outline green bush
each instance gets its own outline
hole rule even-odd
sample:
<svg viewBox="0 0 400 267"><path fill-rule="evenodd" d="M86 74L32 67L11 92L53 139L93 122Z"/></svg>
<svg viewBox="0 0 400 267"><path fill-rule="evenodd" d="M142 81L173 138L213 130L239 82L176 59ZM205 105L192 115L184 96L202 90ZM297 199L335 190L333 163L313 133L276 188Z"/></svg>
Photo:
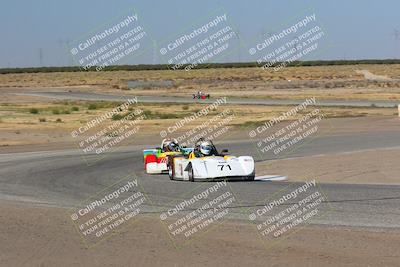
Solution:
<svg viewBox="0 0 400 267"><path fill-rule="evenodd" d="M33 108L29 109L29 112L32 114L38 114L39 112L40 111L36 108Z"/></svg>
<svg viewBox="0 0 400 267"><path fill-rule="evenodd" d="M112 120L122 120L120 119L124 118L124 116L119 114L115 114L112 116Z"/></svg>
<svg viewBox="0 0 400 267"><path fill-rule="evenodd" d="M88 107L89 110L96 110L97 109L97 105L95 104L90 104Z"/></svg>
<svg viewBox="0 0 400 267"><path fill-rule="evenodd" d="M60 110L58 109L54 109L53 108L52 113L56 115L60 114Z"/></svg>
<svg viewBox="0 0 400 267"><path fill-rule="evenodd" d="M158 114L159 118L162 119L171 119L178 118L180 117L175 114L167 113L161 113L163 114Z"/></svg>
<svg viewBox="0 0 400 267"><path fill-rule="evenodd" d="M146 118L148 119L152 117L152 115L153 115L151 110L145 110L144 109L143 114L145 117Z"/></svg>
<svg viewBox="0 0 400 267"><path fill-rule="evenodd" d="M72 109L72 111L79 111L79 107L73 106Z"/></svg>

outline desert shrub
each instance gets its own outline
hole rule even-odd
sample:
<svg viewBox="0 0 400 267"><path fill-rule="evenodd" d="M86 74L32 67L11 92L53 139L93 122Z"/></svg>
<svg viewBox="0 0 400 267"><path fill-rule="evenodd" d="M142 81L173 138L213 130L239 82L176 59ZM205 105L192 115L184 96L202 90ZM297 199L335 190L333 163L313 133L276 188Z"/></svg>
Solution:
<svg viewBox="0 0 400 267"><path fill-rule="evenodd" d="M93 104L89 104L88 109L91 110L96 110L98 108L96 104L92 103Z"/></svg>
<svg viewBox="0 0 400 267"><path fill-rule="evenodd" d="M32 114L38 114L39 112L40 111L36 108L33 108L29 109L29 112Z"/></svg>
<svg viewBox="0 0 400 267"><path fill-rule="evenodd" d="M46 122L46 118L39 118L39 122Z"/></svg>
<svg viewBox="0 0 400 267"><path fill-rule="evenodd" d="M144 109L143 114L146 118L150 118L152 115L152 111L150 110L145 110Z"/></svg>
<svg viewBox="0 0 400 267"><path fill-rule="evenodd" d="M175 114L167 113L165 113L161 114L159 113L157 114L160 119L170 119L179 118L179 116Z"/></svg>
<svg viewBox="0 0 400 267"><path fill-rule="evenodd" d="M121 120L124 116L120 114L116 114L112 115L112 120Z"/></svg>

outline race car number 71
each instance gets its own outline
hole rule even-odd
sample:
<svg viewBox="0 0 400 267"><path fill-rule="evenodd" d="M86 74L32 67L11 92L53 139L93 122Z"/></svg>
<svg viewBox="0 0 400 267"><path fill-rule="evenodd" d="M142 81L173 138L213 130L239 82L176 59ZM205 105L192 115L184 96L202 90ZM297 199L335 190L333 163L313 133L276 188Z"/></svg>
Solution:
<svg viewBox="0 0 400 267"><path fill-rule="evenodd" d="M223 170L226 165L229 169L230 170L231 170L231 166L228 164L224 165L226 164L220 164L222 165L217 165L217 166L222 168L219 170L223 171Z"/></svg>

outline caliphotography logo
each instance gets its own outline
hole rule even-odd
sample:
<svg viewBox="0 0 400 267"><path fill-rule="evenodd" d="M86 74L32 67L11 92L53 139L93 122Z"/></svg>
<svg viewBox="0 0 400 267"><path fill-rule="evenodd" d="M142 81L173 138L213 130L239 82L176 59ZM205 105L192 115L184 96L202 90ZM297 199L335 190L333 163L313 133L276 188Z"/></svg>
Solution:
<svg viewBox="0 0 400 267"><path fill-rule="evenodd" d="M400 258L400 137L400 2L391 0L281 1L240 1L236 0L172 1L151 0L145 1L62 1L19 1L3 0L0 14L0 134L0 266L312 266L399 266Z"/></svg>

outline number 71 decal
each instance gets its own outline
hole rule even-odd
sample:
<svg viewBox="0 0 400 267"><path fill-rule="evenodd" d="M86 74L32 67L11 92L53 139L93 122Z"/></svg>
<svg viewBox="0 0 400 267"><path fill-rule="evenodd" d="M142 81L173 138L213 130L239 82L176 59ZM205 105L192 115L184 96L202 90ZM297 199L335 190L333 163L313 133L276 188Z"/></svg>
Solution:
<svg viewBox="0 0 400 267"><path fill-rule="evenodd" d="M224 167L226 166L230 169L228 170L231 170L231 167L228 163L227 165L216 165L222 169L219 170L223 171Z"/></svg>

